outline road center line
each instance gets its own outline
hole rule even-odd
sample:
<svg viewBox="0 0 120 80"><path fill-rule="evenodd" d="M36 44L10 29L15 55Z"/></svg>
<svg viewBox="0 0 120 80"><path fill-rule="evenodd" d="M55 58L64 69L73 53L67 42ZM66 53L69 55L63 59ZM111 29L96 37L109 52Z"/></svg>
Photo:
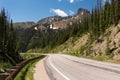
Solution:
<svg viewBox="0 0 120 80"><path fill-rule="evenodd" d="M71 80L61 72L52 64L50 58L51 60L51 55L49 58L49 62L52 67L62 76L67 80Z"/></svg>

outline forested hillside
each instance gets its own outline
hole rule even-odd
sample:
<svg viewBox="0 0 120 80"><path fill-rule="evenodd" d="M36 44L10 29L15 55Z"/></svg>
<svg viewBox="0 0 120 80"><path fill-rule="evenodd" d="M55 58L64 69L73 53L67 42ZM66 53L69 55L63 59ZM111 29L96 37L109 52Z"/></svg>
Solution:
<svg viewBox="0 0 120 80"><path fill-rule="evenodd" d="M79 22L79 20L74 22L73 20L73 23L75 23L66 28L61 30L62 29L58 30L57 31L57 32L53 30L53 34L49 34L52 32L50 30L45 33L41 32L43 33L36 33L36 36L34 34L34 36L31 40L31 42L28 47L28 49L33 49L37 51L44 52L44 51L46 52L50 50L55 48L55 47L60 45L64 43L66 41L71 37L81 37L83 34L88 33L89 33L90 37L89 36L89 41L88 45L89 44L86 48L90 46L92 42L98 39L100 37L98 36L104 35L104 34L106 30L107 29L112 25L114 24L117 25L119 21L120 17L120 1L118 0L111 0L111 3L110 0L107 0L104 5L102 5L102 1L101 0L97 0L97 4L96 5L92 10L91 14L90 15L88 14L80 15L83 16L85 15L84 20L83 18L82 22ZM41 36L37 39L33 38L36 37L37 36L39 35ZM70 20L69 18L68 22ZM77 18L76 16L75 18ZM43 34L45 35L42 35ZM38 46L35 46L36 45ZM108 49L109 51L109 48Z"/></svg>
<svg viewBox="0 0 120 80"><path fill-rule="evenodd" d="M59 52L66 53L78 56L86 57L95 59L100 60L106 60L104 61L110 60L119 62L120 58L120 24L120 1L118 0L112 0L111 2L107 2L110 0L107 0L104 6L101 5L101 1L99 0L98 0L97 5L92 11L92 13L90 17L87 17L86 21L85 19L85 23L77 25L80 29L77 29L79 31L73 31L77 33L72 34L75 35L70 37L66 42L61 45L57 47L50 51L53 52ZM80 25L85 28L80 28ZM80 34L81 36L77 35ZM76 29L76 27L74 28Z"/></svg>
<svg viewBox="0 0 120 80"><path fill-rule="evenodd" d="M33 27L35 24L34 22L21 22L17 23L13 23L13 27L16 33L17 46L16 47L19 53L20 52L25 52L29 43L31 38L34 34L35 30Z"/></svg>

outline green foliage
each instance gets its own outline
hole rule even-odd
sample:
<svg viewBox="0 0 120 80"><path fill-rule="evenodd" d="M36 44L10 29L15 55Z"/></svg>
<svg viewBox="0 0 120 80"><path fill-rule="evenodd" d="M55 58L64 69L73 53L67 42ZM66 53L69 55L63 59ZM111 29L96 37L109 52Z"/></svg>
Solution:
<svg viewBox="0 0 120 80"><path fill-rule="evenodd" d="M106 55L110 55L111 53L110 48L108 46L105 51L106 53Z"/></svg>
<svg viewBox="0 0 120 80"><path fill-rule="evenodd" d="M21 58L25 60L25 59L29 59L40 56L42 54L38 53L22 53L20 54Z"/></svg>
<svg viewBox="0 0 120 80"><path fill-rule="evenodd" d="M120 18L120 0L115 0L115 18L116 24L119 20Z"/></svg>
<svg viewBox="0 0 120 80"><path fill-rule="evenodd" d="M106 48L105 53L106 51L106 55L111 55L111 51L109 47L109 42L110 44L109 38L107 36L107 41L106 46L107 44Z"/></svg>
<svg viewBox="0 0 120 80"><path fill-rule="evenodd" d="M34 60L28 63L25 67L23 67L23 69L17 75L14 80L35 80L33 79L33 74L34 74L34 67L35 67L35 65L41 59L45 57L44 55L39 55L39 56L41 56L39 59ZM22 56L24 56L25 59L27 58L28 59L28 57L30 58L33 58L32 55L35 57L35 56L38 56L38 54L22 54ZM29 55L31 55L31 57ZM28 56L28 57L27 57Z"/></svg>
<svg viewBox="0 0 120 80"><path fill-rule="evenodd" d="M20 53L21 52L25 52L27 50L28 44L32 43L30 41L32 36L35 35L39 35L37 34L33 34L37 31L33 30L33 28L26 28L28 29L20 28L22 29L15 30L16 34L16 41L17 39L16 50ZM24 24L19 26L28 26L23 23ZM27 25L30 26L32 25Z"/></svg>
<svg viewBox="0 0 120 80"><path fill-rule="evenodd" d="M116 34L120 32L120 27L118 25L117 27L117 33Z"/></svg>
<svg viewBox="0 0 120 80"><path fill-rule="evenodd" d="M111 56L107 55L108 56L104 55L98 55L94 56L90 56L86 57L88 58L100 61L109 61L110 63L110 59L112 62L112 60Z"/></svg>
<svg viewBox="0 0 120 80"><path fill-rule="evenodd" d="M80 53L80 54L84 55L84 51L86 50L86 46L84 45L82 46L81 46L79 51Z"/></svg>
<svg viewBox="0 0 120 80"><path fill-rule="evenodd" d="M12 68L14 66L10 63L5 61L0 60L0 71L3 70L4 72L5 69Z"/></svg>
<svg viewBox="0 0 120 80"><path fill-rule="evenodd" d="M119 48L118 53L120 53L120 49Z"/></svg>
<svg viewBox="0 0 120 80"><path fill-rule="evenodd" d="M28 80L33 80L33 69L35 65L35 64L38 60L37 61L33 61L26 65L19 73L15 78L14 80L25 80L30 79Z"/></svg>
<svg viewBox="0 0 120 80"><path fill-rule="evenodd" d="M6 14L5 9L2 9L0 13L0 55L1 59L0 57L0 62L5 62L5 64L9 64L14 65L20 61L20 58L18 53L16 49L16 36L13 28L12 19L11 22L9 18ZM6 67L3 63L3 67L0 67L1 68L8 67L10 67L6 65Z"/></svg>

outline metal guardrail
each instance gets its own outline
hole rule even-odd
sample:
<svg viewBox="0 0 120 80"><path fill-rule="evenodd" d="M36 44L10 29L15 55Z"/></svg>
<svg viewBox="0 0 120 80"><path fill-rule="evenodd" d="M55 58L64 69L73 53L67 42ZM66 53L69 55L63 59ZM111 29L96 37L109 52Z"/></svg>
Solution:
<svg viewBox="0 0 120 80"><path fill-rule="evenodd" d="M0 80L13 80L16 76L21 70L25 65L32 61L40 58L44 56L43 55L38 57L37 57L27 60L24 61L20 63L15 66L13 66L15 67L6 71L9 73L4 73L0 74Z"/></svg>

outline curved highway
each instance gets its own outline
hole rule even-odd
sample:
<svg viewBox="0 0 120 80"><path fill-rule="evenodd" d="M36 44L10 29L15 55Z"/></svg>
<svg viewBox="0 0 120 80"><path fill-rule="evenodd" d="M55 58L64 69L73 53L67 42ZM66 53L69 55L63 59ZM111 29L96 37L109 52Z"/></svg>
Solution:
<svg viewBox="0 0 120 80"><path fill-rule="evenodd" d="M49 54L47 58L44 60L44 64L46 71L48 75L51 80L120 80L120 65L118 64L114 64L105 62L101 62L87 59L81 58L76 57L67 55L59 54Z"/></svg>

